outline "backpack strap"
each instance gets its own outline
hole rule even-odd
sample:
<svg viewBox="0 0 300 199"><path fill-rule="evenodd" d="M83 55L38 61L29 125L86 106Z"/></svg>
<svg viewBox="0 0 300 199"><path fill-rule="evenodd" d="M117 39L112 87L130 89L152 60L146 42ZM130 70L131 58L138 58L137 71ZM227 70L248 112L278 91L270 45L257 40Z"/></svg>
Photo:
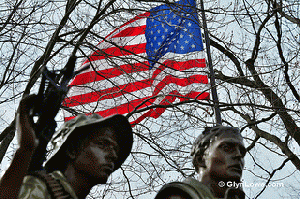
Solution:
<svg viewBox="0 0 300 199"><path fill-rule="evenodd" d="M65 189L61 184L59 181L52 177L52 175L48 173L44 170L38 170L40 171L35 171L30 173L29 175L31 175L37 177L43 181L46 184L47 188L48 191L51 196L52 199L72 199L72 197Z"/></svg>

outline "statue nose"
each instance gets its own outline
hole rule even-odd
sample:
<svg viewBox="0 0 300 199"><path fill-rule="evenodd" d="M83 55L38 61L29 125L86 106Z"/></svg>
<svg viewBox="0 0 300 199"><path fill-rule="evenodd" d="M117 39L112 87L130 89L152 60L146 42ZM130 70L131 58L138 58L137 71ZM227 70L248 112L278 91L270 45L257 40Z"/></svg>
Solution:
<svg viewBox="0 0 300 199"><path fill-rule="evenodd" d="M240 147L237 147L236 152L236 156L241 157L242 157L242 154L239 148Z"/></svg>
<svg viewBox="0 0 300 199"><path fill-rule="evenodd" d="M112 146L111 146L108 154L107 157L110 161L115 162L118 158L117 152L116 151L114 147Z"/></svg>

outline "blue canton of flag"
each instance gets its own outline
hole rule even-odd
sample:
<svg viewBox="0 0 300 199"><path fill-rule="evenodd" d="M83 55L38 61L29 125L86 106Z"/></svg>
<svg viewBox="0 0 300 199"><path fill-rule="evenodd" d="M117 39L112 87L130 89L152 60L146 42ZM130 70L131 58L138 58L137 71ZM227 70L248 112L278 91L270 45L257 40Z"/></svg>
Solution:
<svg viewBox="0 0 300 199"><path fill-rule="evenodd" d="M150 15L146 22L146 28L145 33L147 42L146 47L146 52L149 59L150 65L153 67L155 63L164 55L169 52L180 54L184 54L196 51L203 51L203 46L200 28L199 25L197 13L195 7L196 5L194 0L184 0L168 5L164 5L156 7L150 10Z"/></svg>

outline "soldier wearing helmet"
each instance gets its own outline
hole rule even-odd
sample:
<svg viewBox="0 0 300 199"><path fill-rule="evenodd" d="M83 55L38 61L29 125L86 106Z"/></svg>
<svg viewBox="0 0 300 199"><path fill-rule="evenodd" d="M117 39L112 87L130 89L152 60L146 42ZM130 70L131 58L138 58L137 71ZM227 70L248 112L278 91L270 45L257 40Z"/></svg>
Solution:
<svg viewBox="0 0 300 199"><path fill-rule="evenodd" d="M20 104L17 125L18 133L20 136L20 146L16 153L11 165L1 180L0 187L5 193L0 194L4 198L18 198L22 199L37 198L45 199L62 198L85 198L89 193L93 186L100 184L105 184L111 173L118 169L130 154L133 142L133 135L131 126L127 119L121 115L115 115L105 118L95 114L88 116L82 114L71 120L64 123L60 130L55 133L51 141L54 147L49 157L46 162L45 167L47 172L37 172L25 176L33 153L38 141L35 136L35 132L29 123L29 113L28 104L32 103L34 97L30 97L22 100ZM18 193L18 197L14 196Z"/></svg>
<svg viewBox="0 0 300 199"><path fill-rule="evenodd" d="M191 154L193 164L198 175L198 179L188 178L181 182L174 182L167 184L160 189L155 198L156 199L206 199L223 198L244 199L245 195L240 186L237 188L230 185L240 183L244 166L244 158L246 151L243 141L243 139L238 128L222 126L223 125L218 125L218 126L206 128L193 144Z"/></svg>

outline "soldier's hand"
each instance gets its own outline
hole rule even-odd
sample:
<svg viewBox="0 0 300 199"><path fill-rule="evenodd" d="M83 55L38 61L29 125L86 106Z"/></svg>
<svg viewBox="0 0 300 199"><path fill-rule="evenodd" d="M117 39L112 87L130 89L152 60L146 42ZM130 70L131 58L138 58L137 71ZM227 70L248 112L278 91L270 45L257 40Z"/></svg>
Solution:
<svg viewBox="0 0 300 199"><path fill-rule="evenodd" d="M0 198L10 199L14 199L18 198L19 193L24 177L28 173L28 169L32 156L32 155L38 144L38 141L35 135L34 129L31 123L30 115L30 111L32 108L34 103L36 103L36 95L31 95L22 99L19 106L16 117L16 127L19 144L19 149L17 149L12 160L10 165L0 180Z"/></svg>
<svg viewBox="0 0 300 199"><path fill-rule="evenodd" d="M33 126L32 121L30 118L30 112L33 107L34 103L37 103L36 98L37 100L37 95L31 95L24 97L21 101L17 112L16 121L16 127L19 145L19 146L21 150L33 152L36 148L38 144L38 140L36 137Z"/></svg>

